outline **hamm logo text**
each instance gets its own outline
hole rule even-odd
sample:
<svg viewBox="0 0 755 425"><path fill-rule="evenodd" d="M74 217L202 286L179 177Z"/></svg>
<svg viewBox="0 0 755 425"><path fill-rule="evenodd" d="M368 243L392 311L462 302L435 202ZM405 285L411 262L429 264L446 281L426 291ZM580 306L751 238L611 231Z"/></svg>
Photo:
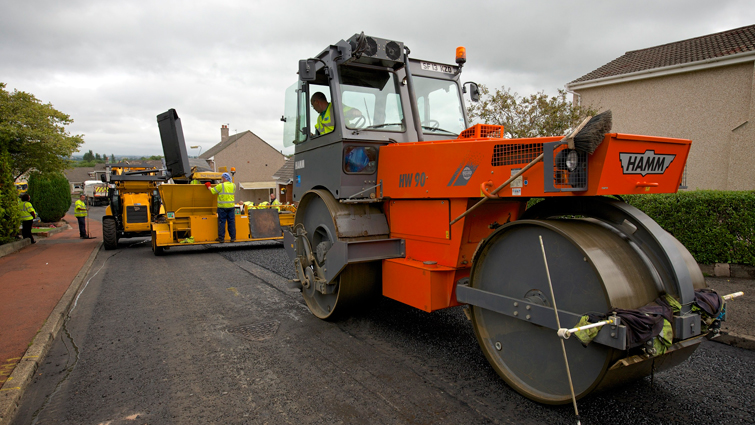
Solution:
<svg viewBox="0 0 755 425"><path fill-rule="evenodd" d="M648 174L664 174L676 155L666 154L656 154L654 150L649 150L642 153L619 153L620 159L623 170L623 174L640 174L644 176Z"/></svg>

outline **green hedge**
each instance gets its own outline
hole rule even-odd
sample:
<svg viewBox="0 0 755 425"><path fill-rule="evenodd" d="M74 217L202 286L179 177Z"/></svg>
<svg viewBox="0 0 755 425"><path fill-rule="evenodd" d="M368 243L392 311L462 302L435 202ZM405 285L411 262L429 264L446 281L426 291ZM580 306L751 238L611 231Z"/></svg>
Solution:
<svg viewBox="0 0 755 425"><path fill-rule="evenodd" d="M632 195L622 197L626 202L640 209L654 219L659 225L677 238L690 252L697 262L706 264L727 263L751 265L755 266L755 191L692 191L673 194L643 195Z"/></svg>
<svg viewBox="0 0 755 425"><path fill-rule="evenodd" d="M626 202L640 209L653 219L664 229L670 233L686 247L698 263L708 264L721 263L741 264L755 266L755 191L705 191L701 190L668 194L626 195L620 197ZM528 208L543 200L543 198L531 198L528 203Z"/></svg>
<svg viewBox="0 0 755 425"><path fill-rule="evenodd" d="M18 202L19 200L17 190L15 186L10 167L10 155L6 152L0 152L0 244L14 241L20 225Z"/></svg>
<svg viewBox="0 0 755 425"><path fill-rule="evenodd" d="M31 198L31 202L42 222L57 222L63 217L70 207L72 202L69 183L62 173L33 173L28 181L29 185L28 192Z"/></svg>

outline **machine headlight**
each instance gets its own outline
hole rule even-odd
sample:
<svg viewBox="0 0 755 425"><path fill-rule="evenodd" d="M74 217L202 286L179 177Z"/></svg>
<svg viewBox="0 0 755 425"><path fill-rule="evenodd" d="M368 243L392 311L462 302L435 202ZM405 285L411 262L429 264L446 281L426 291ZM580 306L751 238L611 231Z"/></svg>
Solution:
<svg viewBox="0 0 755 425"><path fill-rule="evenodd" d="M574 171L577 167L579 162L579 156L576 150L569 150L566 156L565 164L566 168L570 171Z"/></svg>
<svg viewBox="0 0 755 425"><path fill-rule="evenodd" d="M558 169L572 171L576 170L579 164L579 153L575 150L569 149L564 149L557 153L555 160L556 164L555 164Z"/></svg>

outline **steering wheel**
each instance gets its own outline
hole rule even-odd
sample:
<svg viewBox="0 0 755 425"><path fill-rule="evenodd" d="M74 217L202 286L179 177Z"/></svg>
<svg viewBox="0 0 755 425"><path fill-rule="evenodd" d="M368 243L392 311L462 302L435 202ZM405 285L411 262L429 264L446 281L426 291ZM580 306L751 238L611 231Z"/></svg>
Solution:
<svg viewBox="0 0 755 425"><path fill-rule="evenodd" d="M440 124L437 120L430 119L423 122L422 121L422 126L432 130L438 129Z"/></svg>
<svg viewBox="0 0 755 425"><path fill-rule="evenodd" d="M364 128L366 123L366 118L363 116L365 115L361 115L357 117L350 120L349 119L349 123L346 127L360 129Z"/></svg>

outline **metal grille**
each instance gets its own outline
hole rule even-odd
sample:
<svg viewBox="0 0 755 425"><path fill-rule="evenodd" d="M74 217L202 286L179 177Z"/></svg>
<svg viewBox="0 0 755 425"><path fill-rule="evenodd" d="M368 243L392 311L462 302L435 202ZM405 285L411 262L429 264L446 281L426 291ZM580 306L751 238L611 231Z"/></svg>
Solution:
<svg viewBox="0 0 755 425"><path fill-rule="evenodd" d="M568 191L579 190L583 190L587 188L587 153L580 151L567 149L565 145L564 146L554 149L555 156L553 170L553 180L555 188ZM576 153L578 161L576 166L573 170L569 170L567 164L567 156L570 152Z"/></svg>
<svg viewBox="0 0 755 425"><path fill-rule="evenodd" d="M465 130L459 135L458 139L492 138L504 138L504 127L497 125L480 124L476 124L476 125Z"/></svg>
<svg viewBox="0 0 755 425"><path fill-rule="evenodd" d="M128 206L126 209L126 218L128 223L148 223L148 206Z"/></svg>
<svg viewBox="0 0 755 425"><path fill-rule="evenodd" d="M495 145L492 160L492 166L516 165L521 164L527 164L536 159L539 155L543 153L543 145L539 143L535 143L533 144L507 144Z"/></svg>
<svg viewBox="0 0 755 425"><path fill-rule="evenodd" d="M228 329L228 333L234 334L251 341L262 341L270 338L275 335L280 324L278 321L270 321L261 323L246 325Z"/></svg>
<svg viewBox="0 0 755 425"><path fill-rule="evenodd" d="M685 164L685 166L680 184L679 189L688 189L687 182L687 164Z"/></svg>

